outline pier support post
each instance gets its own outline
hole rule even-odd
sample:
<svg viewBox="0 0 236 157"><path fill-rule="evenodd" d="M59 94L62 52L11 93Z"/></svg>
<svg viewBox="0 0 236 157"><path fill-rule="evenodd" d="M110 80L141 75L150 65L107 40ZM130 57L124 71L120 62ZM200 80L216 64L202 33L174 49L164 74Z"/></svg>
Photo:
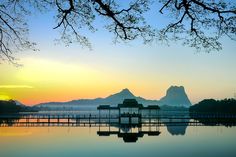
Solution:
<svg viewBox="0 0 236 157"><path fill-rule="evenodd" d="M109 111L109 133L110 131L110 125L111 127L110 122L110 108Z"/></svg>
<svg viewBox="0 0 236 157"><path fill-rule="evenodd" d="M99 108L99 125L100 127L101 118L100 120L101 116L100 118L101 114L100 112L101 112Z"/></svg>
<svg viewBox="0 0 236 157"><path fill-rule="evenodd" d="M91 126L90 119L91 121L91 113L89 116L89 126Z"/></svg>

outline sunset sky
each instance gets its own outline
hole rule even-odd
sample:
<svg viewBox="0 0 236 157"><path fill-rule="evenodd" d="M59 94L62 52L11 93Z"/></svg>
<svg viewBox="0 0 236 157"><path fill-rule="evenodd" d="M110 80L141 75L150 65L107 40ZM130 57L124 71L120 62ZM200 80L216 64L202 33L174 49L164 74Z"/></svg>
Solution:
<svg viewBox="0 0 236 157"><path fill-rule="evenodd" d="M141 96L148 99L159 99L164 96L168 87L172 85L183 85L192 103L195 103L206 98L211 98L220 99L233 97L236 90L236 74L235 70L236 64L236 43L226 38L222 39L223 50L209 53L199 52L192 48L186 47L178 43L172 42L169 47L155 42L145 45L140 41L135 41L127 43L113 43L113 35L109 34L105 29L99 26L99 30L95 33L91 33L87 32L92 45L93 50L88 50L75 43L67 47L62 43L56 43L54 39L59 38L59 31L51 29L56 25L51 12L40 15L32 15L28 20L30 28L30 39L37 42L37 47L41 50L37 52L28 51L17 54L19 61L24 66L16 67L7 63L0 64L0 99L15 99L25 104L30 105L36 104L41 102L56 101L66 101L83 98L88 98L105 97L121 90L126 87L137 96Z"/></svg>

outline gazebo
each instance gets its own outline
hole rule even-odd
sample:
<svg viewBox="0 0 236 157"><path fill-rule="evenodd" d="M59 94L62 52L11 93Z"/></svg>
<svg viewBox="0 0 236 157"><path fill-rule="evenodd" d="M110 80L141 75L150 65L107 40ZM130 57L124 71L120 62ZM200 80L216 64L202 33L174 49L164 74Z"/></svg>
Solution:
<svg viewBox="0 0 236 157"><path fill-rule="evenodd" d="M150 105L146 107L145 107L141 104L138 103L136 99L124 99L123 103L121 104L119 104L115 107L113 107L109 105L101 105L96 108L99 110L99 118L101 115L101 111L108 111L109 119L111 116L111 111L115 111L118 113L119 123L122 124L140 124L141 122L142 116L144 112L148 114L149 116L157 114L160 109L161 108L157 105Z"/></svg>

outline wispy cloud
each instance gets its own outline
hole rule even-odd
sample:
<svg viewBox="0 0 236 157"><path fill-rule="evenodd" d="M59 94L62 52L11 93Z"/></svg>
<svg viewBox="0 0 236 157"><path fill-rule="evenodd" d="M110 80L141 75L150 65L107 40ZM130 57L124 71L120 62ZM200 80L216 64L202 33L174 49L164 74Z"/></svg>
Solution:
<svg viewBox="0 0 236 157"><path fill-rule="evenodd" d="M19 89L26 88L30 88L28 89L33 88L35 88L33 86L25 85L0 85L0 89L12 89L21 88Z"/></svg>

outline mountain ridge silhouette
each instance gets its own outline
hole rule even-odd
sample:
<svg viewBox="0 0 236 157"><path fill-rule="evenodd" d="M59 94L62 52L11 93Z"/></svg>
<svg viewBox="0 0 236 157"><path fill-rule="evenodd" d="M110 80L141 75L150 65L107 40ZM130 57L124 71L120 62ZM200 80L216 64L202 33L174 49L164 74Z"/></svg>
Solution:
<svg viewBox="0 0 236 157"><path fill-rule="evenodd" d="M178 106L183 106L187 107L191 106L191 103L188 98L187 94L186 94L183 86L171 86L167 91L166 96L163 97L159 100L151 100L138 96L136 96L127 88L122 89L121 91L110 95L104 98L86 99L81 99L73 100L65 102L51 102L41 103L34 106L54 105L102 105L110 105L115 106L120 103L122 103L124 99L135 99L140 103L141 103L146 106L147 105L158 105L163 106L161 105Z"/></svg>

